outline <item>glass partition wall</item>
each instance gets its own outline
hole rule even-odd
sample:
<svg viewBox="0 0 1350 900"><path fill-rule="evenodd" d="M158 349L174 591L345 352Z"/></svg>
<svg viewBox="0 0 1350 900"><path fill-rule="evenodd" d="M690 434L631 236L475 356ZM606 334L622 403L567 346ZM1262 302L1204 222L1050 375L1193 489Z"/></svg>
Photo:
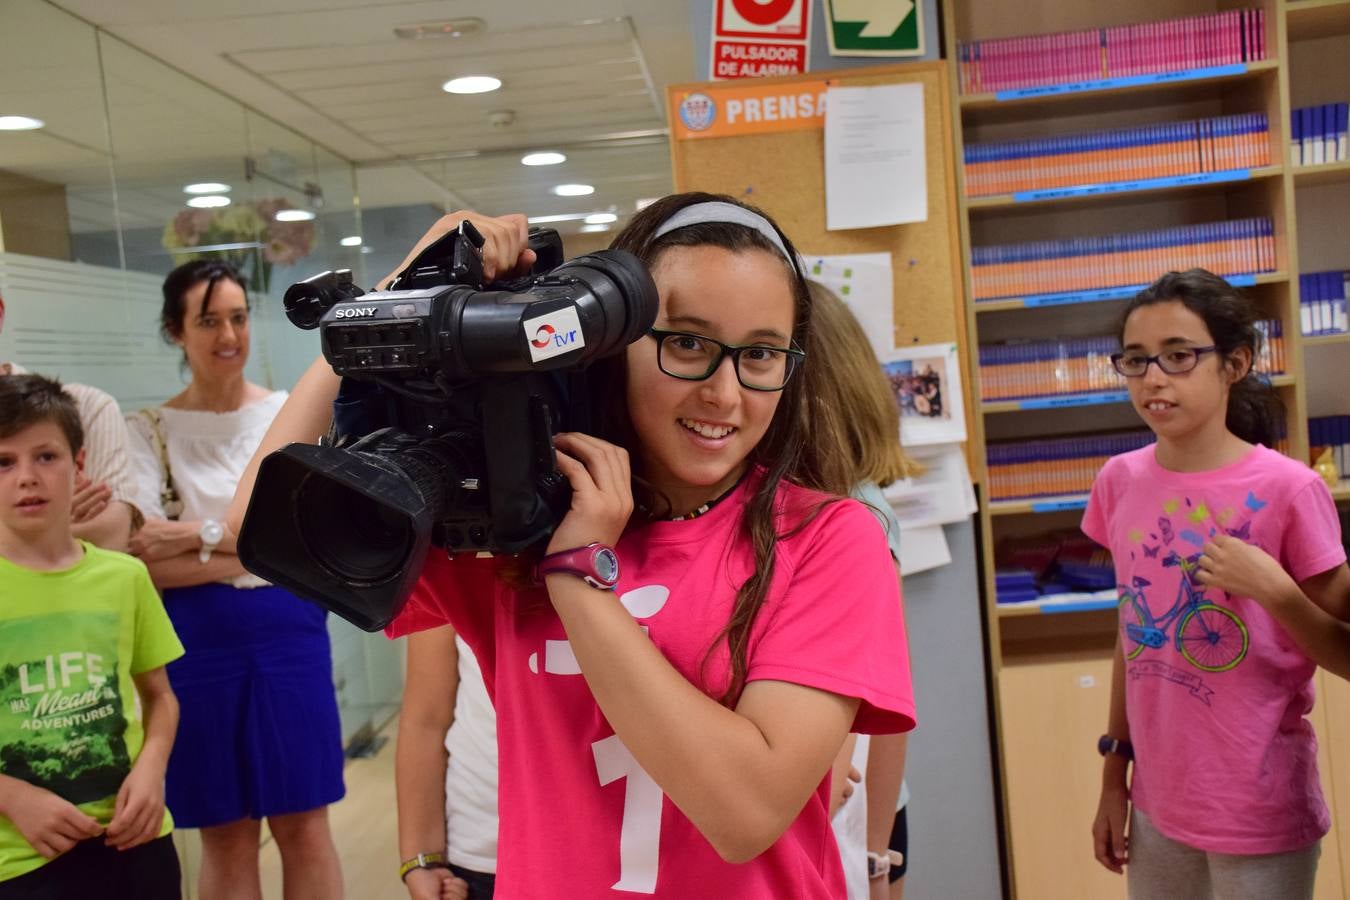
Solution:
<svg viewBox="0 0 1350 900"><path fill-rule="evenodd" d="M273 389L288 389L318 353L316 333L293 328L281 311L280 299L290 282L326 269L352 268L360 285L386 273L367 272L354 166L321 146L42 0L7 0L0 4L0 117L26 116L41 126L0 132L0 293L8 310L0 340L0 360L16 360L36 371L102 387L117 398L126 412L161 402L187 384L179 353L159 339L160 282L175 265L195 257L225 259L238 266L248 283L254 318L249 378ZM344 739L357 747L394 713L401 690L400 645L329 617ZM395 227L382 248L396 265L411 240ZM415 224L414 240L440 210L432 203Z"/></svg>

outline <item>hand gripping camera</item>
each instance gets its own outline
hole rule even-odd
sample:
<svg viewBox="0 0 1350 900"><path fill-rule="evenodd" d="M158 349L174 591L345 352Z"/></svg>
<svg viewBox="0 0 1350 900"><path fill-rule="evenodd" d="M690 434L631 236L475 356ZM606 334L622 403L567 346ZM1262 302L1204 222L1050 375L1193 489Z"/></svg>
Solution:
<svg viewBox="0 0 1350 900"><path fill-rule="evenodd" d="M623 251L601 251L562 263L562 245L556 231L532 230L529 244L538 257L531 275L515 281L484 284L480 234L467 222L426 248L385 290L365 294L352 283L350 271L326 272L291 286L283 299L288 318L300 328L319 328L323 356L344 381L334 411L335 438L318 446L293 444L264 458L237 544L245 568L318 603L366 630L379 630L397 615L417 578L430 544L459 551L518 552L549 535L570 506L570 486L556 467L551 438L561 430L588 430L584 365L594 359L619 352L653 326L659 299L649 272L637 258Z"/></svg>

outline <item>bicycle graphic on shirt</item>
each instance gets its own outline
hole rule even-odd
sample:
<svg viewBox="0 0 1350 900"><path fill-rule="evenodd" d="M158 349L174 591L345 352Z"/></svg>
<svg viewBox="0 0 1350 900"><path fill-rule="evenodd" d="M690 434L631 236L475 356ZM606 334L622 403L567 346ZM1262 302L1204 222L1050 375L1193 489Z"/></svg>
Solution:
<svg viewBox="0 0 1350 900"><path fill-rule="evenodd" d="M1177 650L1193 666L1207 672L1222 672L1236 667L1246 655L1249 644L1249 635L1244 623L1235 613L1206 599L1203 587L1196 585L1193 580L1199 556L1183 557L1172 551L1164 562L1165 566L1182 568L1182 575L1177 595L1170 609L1157 618L1152 614L1143 589L1151 586L1150 581L1134 576L1132 588L1120 587L1122 614L1131 609L1138 622L1126 622L1125 635L1136 644L1125 656L1132 661L1147 648L1161 649L1167 641L1167 628L1176 622L1174 642Z"/></svg>

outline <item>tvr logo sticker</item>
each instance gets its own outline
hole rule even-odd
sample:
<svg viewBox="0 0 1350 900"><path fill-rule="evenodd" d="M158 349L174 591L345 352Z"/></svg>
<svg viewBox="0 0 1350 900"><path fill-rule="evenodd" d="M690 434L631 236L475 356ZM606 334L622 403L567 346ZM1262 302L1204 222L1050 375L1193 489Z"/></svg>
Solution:
<svg viewBox="0 0 1350 900"><path fill-rule="evenodd" d="M532 362L539 362L585 347L585 340L575 307L567 307L547 314L530 319L522 323L525 337L529 346Z"/></svg>

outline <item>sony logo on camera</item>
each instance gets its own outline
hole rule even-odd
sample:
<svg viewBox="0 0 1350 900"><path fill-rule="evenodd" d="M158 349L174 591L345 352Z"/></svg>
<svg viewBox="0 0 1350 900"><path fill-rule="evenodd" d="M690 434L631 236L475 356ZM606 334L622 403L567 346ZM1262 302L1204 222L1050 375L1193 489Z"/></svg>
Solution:
<svg viewBox="0 0 1350 900"><path fill-rule="evenodd" d="M374 316L377 308L373 306L368 307L339 307L335 309L334 314L335 318L357 318Z"/></svg>
<svg viewBox="0 0 1350 900"><path fill-rule="evenodd" d="M577 312L573 305L553 312L524 321L522 327L530 349L532 362L536 363L586 347Z"/></svg>

